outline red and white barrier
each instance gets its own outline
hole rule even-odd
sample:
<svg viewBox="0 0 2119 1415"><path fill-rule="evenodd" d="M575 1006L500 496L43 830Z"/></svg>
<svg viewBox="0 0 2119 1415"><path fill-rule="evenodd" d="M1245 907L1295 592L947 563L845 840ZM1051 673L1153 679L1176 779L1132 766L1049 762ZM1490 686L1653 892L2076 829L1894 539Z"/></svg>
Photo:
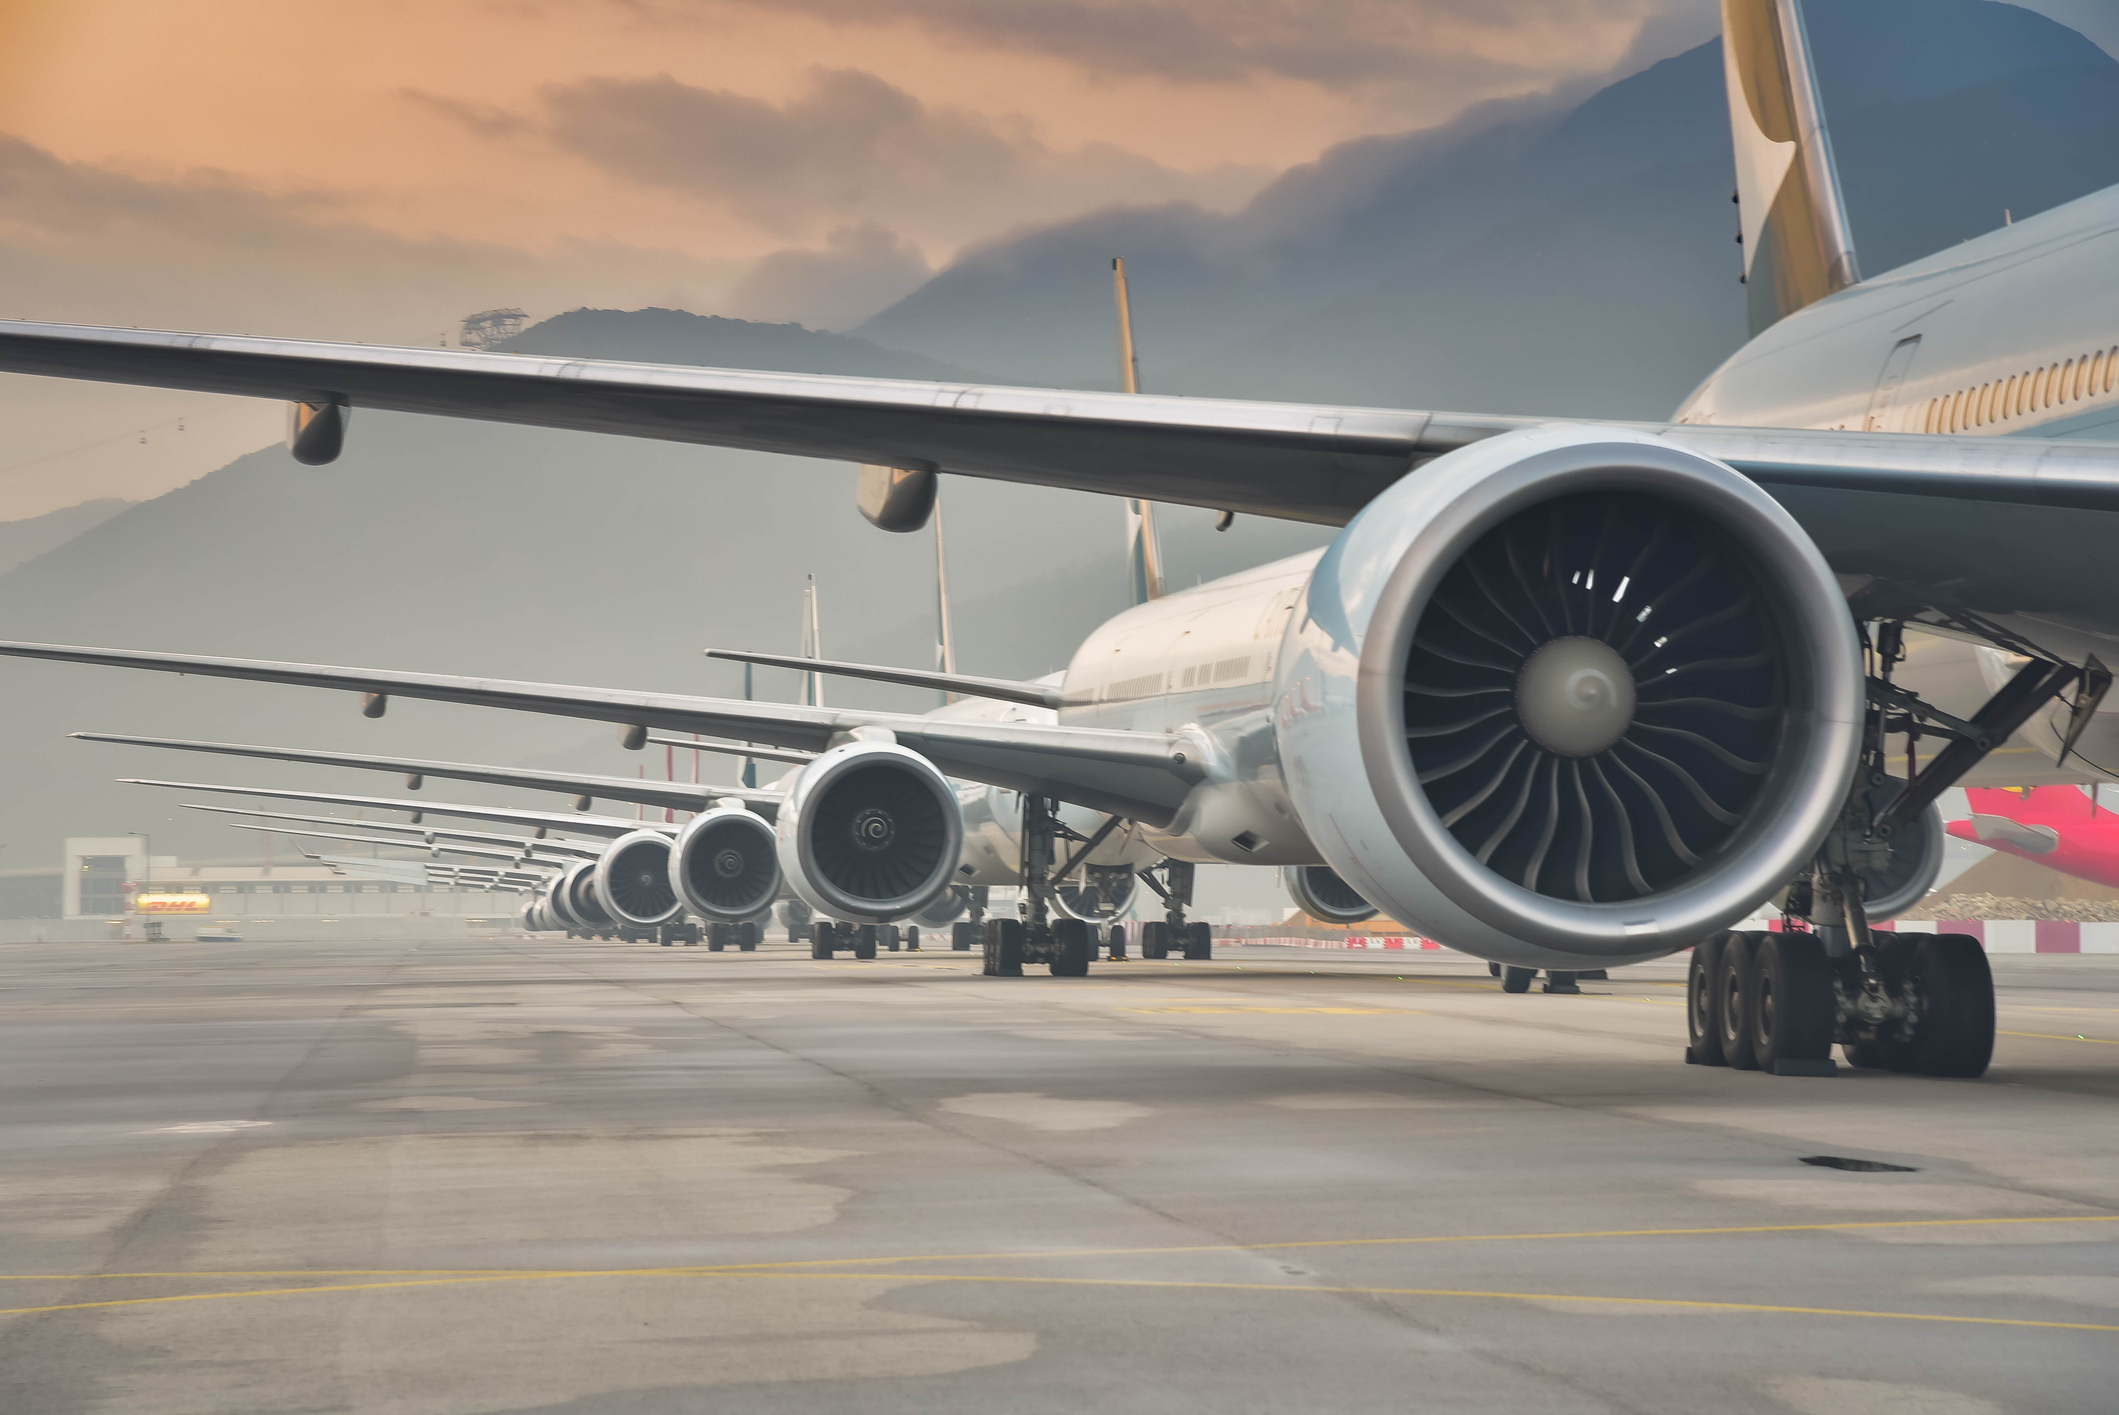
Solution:
<svg viewBox="0 0 2119 1415"><path fill-rule="evenodd" d="M1263 945L1342 950L1440 950L1444 946L1436 941L1412 935L1364 935L1350 934L1343 937L1325 938L1272 936L1268 937L1248 937L1230 936L1216 939L1231 945Z"/></svg>
<svg viewBox="0 0 2119 1415"><path fill-rule="evenodd" d="M2119 954L2119 923L2085 923L2039 920L1927 920L1903 919L1874 925L1878 931L1965 933L1979 939L1989 954ZM1417 935L1350 935L1328 938L1284 936L1229 936L1217 940L1233 945L1262 945L1335 950L1441 950L1446 945ZM1765 927L1778 932L1781 922L1774 918Z"/></svg>

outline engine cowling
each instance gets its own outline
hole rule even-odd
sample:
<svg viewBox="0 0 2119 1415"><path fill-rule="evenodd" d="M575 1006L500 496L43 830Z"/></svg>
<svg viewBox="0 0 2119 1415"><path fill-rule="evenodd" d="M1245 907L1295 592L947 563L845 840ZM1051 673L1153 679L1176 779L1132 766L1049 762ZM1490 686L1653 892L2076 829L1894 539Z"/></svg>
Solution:
<svg viewBox="0 0 2119 1415"><path fill-rule="evenodd" d="M690 911L713 922L742 922L768 912L780 891L782 880L774 829L757 814L741 807L724 806L701 814L684 826L668 859L668 881Z"/></svg>
<svg viewBox="0 0 2119 1415"><path fill-rule="evenodd" d="M593 876L598 900L617 921L639 927L657 927L678 918L685 907L672 882L673 839L662 831L639 830L615 839L597 860Z"/></svg>
<svg viewBox="0 0 2119 1415"><path fill-rule="evenodd" d="M1089 877L1076 876L1052 890L1052 903L1060 914L1089 923L1103 923L1123 917L1131 907L1138 891L1138 879L1131 868L1124 866L1087 866L1083 873Z"/></svg>
<svg viewBox="0 0 2119 1415"><path fill-rule="evenodd" d="M1880 922L1896 917L1919 903L1933 887L1940 873L1949 837L1940 805L1933 803L1889 838L1889 862L1881 869L1862 871L1865 912L1871 920ZM1868 789L1868 804L1872 812L1881 812L1904 788L1904 781L1894 778Z"/></svg>
<svg viewBox="0 0 2119 1415"><path fill-rule="evenodd" d="M1296 904L1310 917L1329 923L1354 924L1375 917L1379 911L1328 866L1323 865L1283 866L1282 875L1283 885Z"/></svg>
<svg viewBox="0 0 2119 1415"><path fill-rule="evenodd" d="M554 891L555 903L564 900L563 916L570 919L574 927L590 932L613 927L616 922L597 894L595 879L596 861L582 861L566 869Z"/></svg>
<svg viewBox="0 0 2119 1415"><path fill-rule="evenodd" d="M1852 619L1835 579L1811 540L1768 495L1726 466L1645 433L1551 425L1482 441L1427 463L1365 508L1320 560L1281 648L1275 728L1291 795L1313 840L1348 886L1407 925L1479 956L1525 965L1586 968L1665 955L1742 919L1807 864L1845 801L1858 753L1864 689Z"/></svg>
<svg viewBox="0 0 2119 1415"><path fill-rule="evenodd" d="M780 866L792 890L822 914L852 923L890 923L926 910L950 886L961 856L963 827L955 789L925 758L893 743L857 741L831 749L801 769L777 812L776 831Z"/></svg>

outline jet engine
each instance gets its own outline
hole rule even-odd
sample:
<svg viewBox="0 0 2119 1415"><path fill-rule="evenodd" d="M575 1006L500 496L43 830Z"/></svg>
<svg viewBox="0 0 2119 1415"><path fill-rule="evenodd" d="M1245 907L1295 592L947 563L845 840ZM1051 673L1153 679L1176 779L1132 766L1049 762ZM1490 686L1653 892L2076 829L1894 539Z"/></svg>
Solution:
<svg viewBox="0 0 2119 1415"><path fill-rule="evenodd" d="M638 830L615 839L597 860L593 874L596 898L617 921L638 927L656 928L681 916L684 906L672 881L673 841L667 833L651 830Z"/></svg>
<svg viewBox="0 0 2119 1415"><path fill-rule="evenodd" d="M1939 804L1932 804L1889 838L1889 862L1880 869L1863 871L1864 909L1870 920L1881 922L1906 912L1926 896L1939 876L1949 836ZM1880 813L1904 788L1904 781L1894 778L1868 789L1867 803L1872 813Z"/></svg>
<svg viewBox="0 0 2119 1415"><path fill-rule="evenodd" d="M1327 923L1348 924L1362 922L1375 916L1379 911L1343 880L1328 865L1283 866L1282 875L1283 885L1296 904L1310 917Z"/></svg>
<svg viewBox="0 0 2119 1415"><path fill-rule="evenodd" d="M554 889L555 909L571 921L572 926L588 933L612 928L616 922L597 894L595 873L598 862L582 861L564 871Z"/></svg>
<svg viewBox="0 0 2119 1415"><path fill-rule="evenodd" d="M737 806L725 806L700 814L682 829L666 864L669 884L688 909L712 922L739 922L754 919L769 911L780 890L782 880L773 828L756 813Z"/></svg>
<svg viewBox="0 0 2119 1415"><path fill-rule="evenodd" d="M776 826L780 866L794 892L819 912L850 923L890 923L925 910L950 887L961 857L963 826L954 787L928 760L891 742L856 741L829 750L802 768L777 813Z"/></svg>
<svg viewBox="0 0 2119 1415"><path fill-rule="evenodd" d="M1853 622L1840 588L1816 547L1778 503L1729 467L1646 433L1558 424L1492 437L1426 463L1364 508L1318 562L1279 655L1275 726L1281 764L1308 834L1348 887L1413 928L1483 957L1526 966L1591 968L1667 955L1742 919L1808 864L1847 798L1858 754L1864 689Z"/></svg>
<svg viewBox="0 0 2119 1415"><path fill-rule="evenodd" d="M1123 917L1131 906L1138 889L1138 880L1130 866L1084 866L1085 878L1070 879L1052 891L1052 902L1059 913L1067 917L1093 923L1103 923Z"/></svg>

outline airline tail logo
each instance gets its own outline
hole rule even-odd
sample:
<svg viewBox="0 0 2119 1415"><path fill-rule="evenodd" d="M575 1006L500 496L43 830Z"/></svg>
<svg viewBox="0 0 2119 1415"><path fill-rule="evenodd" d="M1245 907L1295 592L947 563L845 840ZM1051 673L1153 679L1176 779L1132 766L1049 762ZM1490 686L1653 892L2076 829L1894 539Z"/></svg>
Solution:
<svg viewBox="0 0 2119 1415"><path fill-rule="evenodd" d="M1725 74L1735 152L1749 323L1753 334L1792 313L1860 280L1798 0L1723 0Z"/></svg>

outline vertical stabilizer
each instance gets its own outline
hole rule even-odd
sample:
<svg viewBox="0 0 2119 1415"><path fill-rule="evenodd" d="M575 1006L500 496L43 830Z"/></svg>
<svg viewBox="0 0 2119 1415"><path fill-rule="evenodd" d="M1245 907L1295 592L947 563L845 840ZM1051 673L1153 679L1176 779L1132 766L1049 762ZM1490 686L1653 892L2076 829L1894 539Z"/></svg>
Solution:
<svg viewBox="0 0 2119 1415"><path fill-rule="evenodd" d="M802 657L821 658L821 639L817 587L814 574L808 576L804 592ZM821 673L811 672L804 675L804 704L811 706L822 706Z"/></svg>
<svg viewBox="0 0 2119 1415"><path fill-rule="evenodd" d="M933 509L936 566L937 622L936 669L940 672L953 675L956 671L946 566L946 555L941 502L938 492ZM945 704L953 702L956 695L945 691L942 698Z"/></svg>
<svg viewBox="0 0 2119 1415"><path fill-rule="evenodd" d="M1754 335L1788 315L1860 280L1860 276L1798 0L1722 0L1725 69L1735 154L1749 325Z"/></svg>
<svg viewBox="0 0 2119 1415"><path fill-rule="evenodd" d="M1161 597L1164 591L1162 564L1152 505L1144 500L1128 499L1126 503L1127 519L1127 553L1131 604L1138 605ZM1139 393L1138 364L1134 344L1129 291L1122 257L1113 259L1114 287L1119 323L1121 388L1130 395Z"/></svg>

